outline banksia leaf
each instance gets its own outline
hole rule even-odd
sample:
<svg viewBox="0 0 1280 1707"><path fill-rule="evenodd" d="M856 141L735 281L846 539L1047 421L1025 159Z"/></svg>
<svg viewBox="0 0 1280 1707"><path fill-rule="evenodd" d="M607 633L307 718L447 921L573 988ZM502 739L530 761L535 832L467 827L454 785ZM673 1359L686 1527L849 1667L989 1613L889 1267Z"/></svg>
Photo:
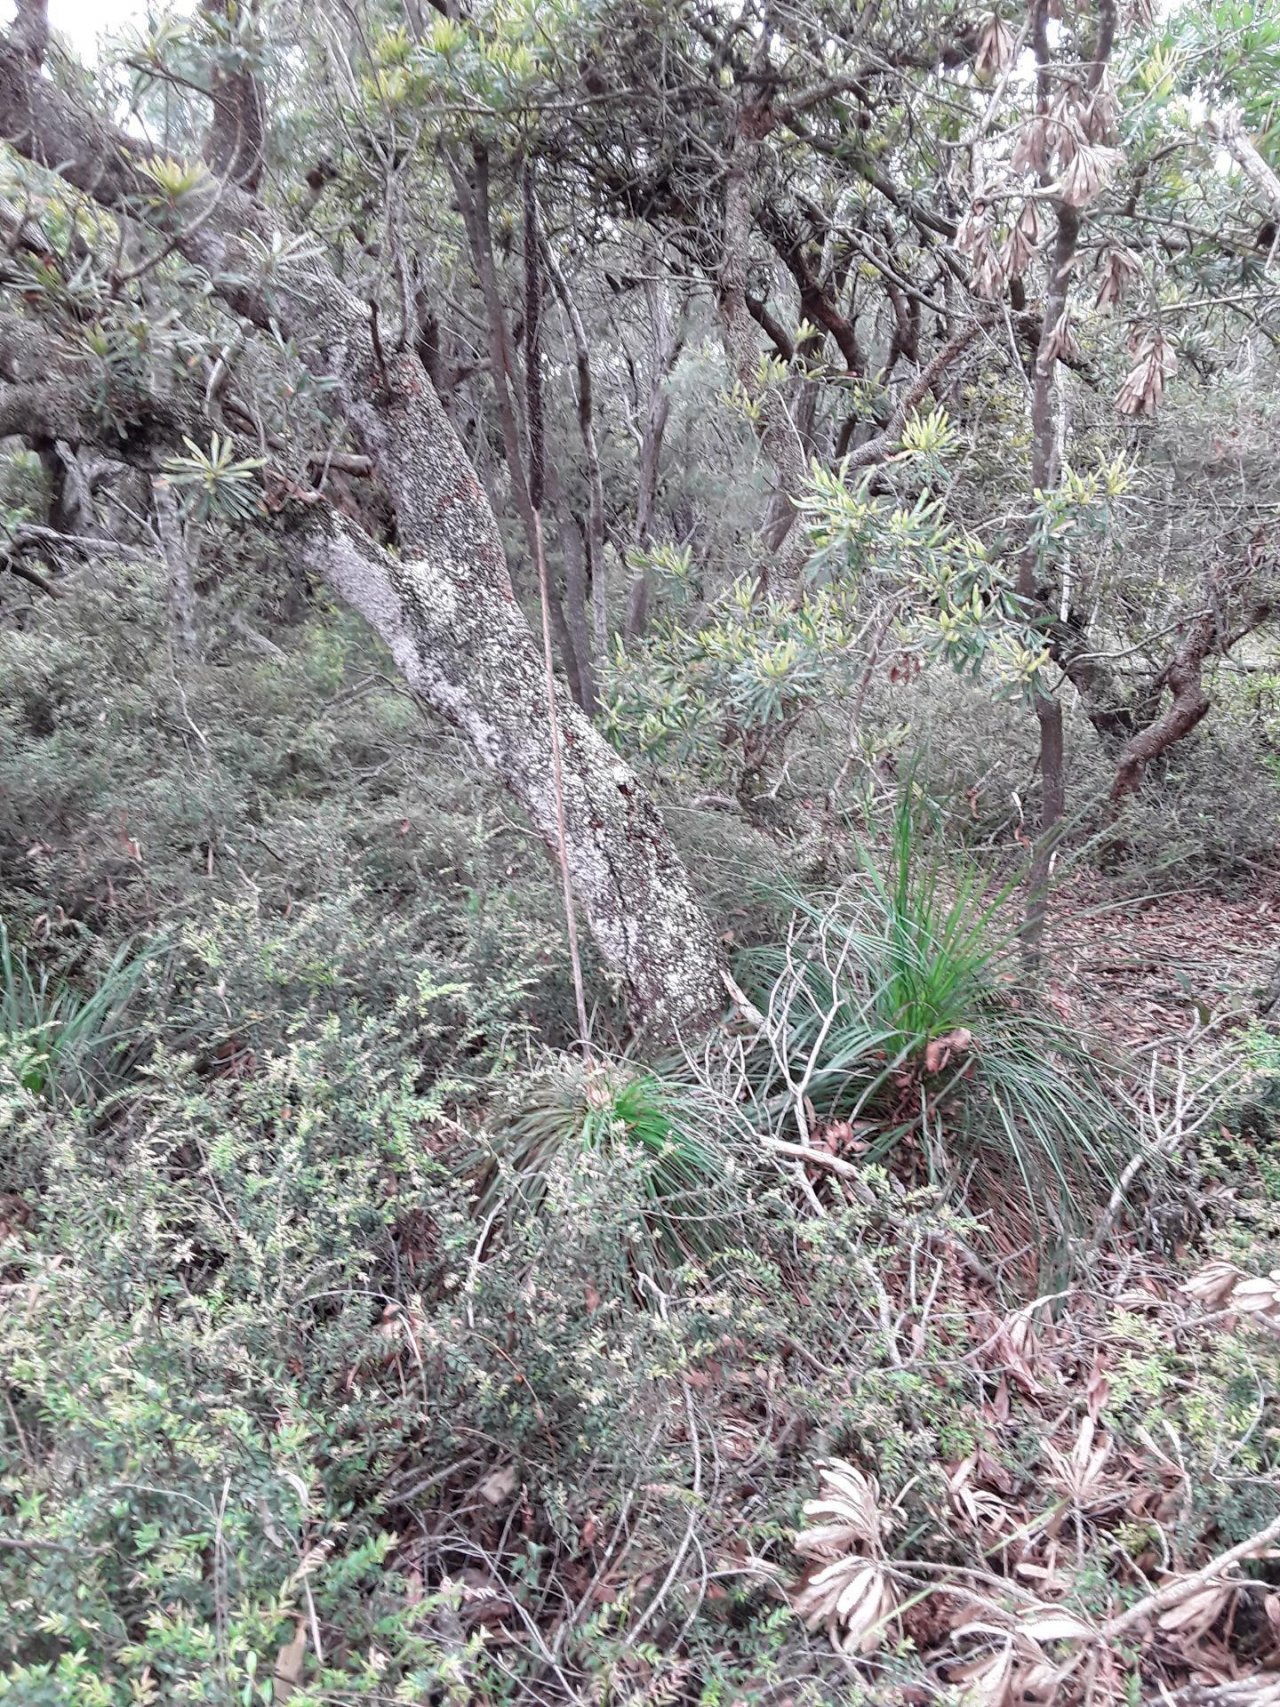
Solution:
<svg viewBox="0 0 1280 1707"><path fill-rule="evenodd" d="M1056 362L1077 363L1082 359L1082 353L1074 332L1070 310L1064 309L1041 347L1037 365L1043 370L1051 369Z"/></svg>
<svg viewBox="0 0 1280 1707"><path fill-rule="evenodd" d="M1029 121L1020 128L1011 156L1011 167L1016 172L1032 171L1038 174L1047 167L1051 150L1049 121L1041 115Z"/></svg>
<svg viewBox="0 0 1280 1707"><path fill-rule="evenodd" d="M846 1557L827 1564L792 1594L791 1605L810 1631L825 1627L835 1648L850 1653L870 1653L883 1641L886 1629L899 1604L897 1592L882 1563L859 1557Z"/></svg>
<svg viewBox="0 0 1280 1707"><path fill-rule="evenodd" d="M1005 273L996 250L992 228L985 204L977 200L959 228L956 240L957 249L970 260L972 285L978 295L993 301L1001 295L1005 282Z"/></svg>
<svg viewBox="0 0 1280 1707"><path fill-rule="evenodd" d="M1012 60L1015 47L1015 35L998 13L994 13L986 21L980 35L974 62L974 75L980 83L989 83L1007 69Z"/></svg>
<svg viewBox="0 0 1280 1707"><path fill-rule="evenodd" d="M1117 396L1117 407L1122 414L1137 416L1154 414L1162 398L1165 382L1176 371L1177 363L1171 343L1159 331L1151 331L1135 340L1136 363L1125 379Z"/></svg>
<svg viewBox="0 0 1280 1707"><path fill-rule="evenodd" d="M1241 1278L1239 1270L1233 1265L1224 1261L1215 1261L1206 1266L1178 1289L1210 1311L1221 1309Z"/></svg>
<svg viewBox="0 0 1280 1707"><path fill-rule="evenodd" d="M1001 254L1001 266L1007 276L1014 277L1024 272L1039 242L1039 223L1035 201L1027 199L1007 238Z"/></svg>
<svg viewBox="0 0 1280 1707"><path fill-rule="evenodd" d="M1128 249L1117 247L1107 249L1102 265L1098 290L1095 299L1095 307L1102 309L1117 306L1123 299L1132 285L1141 275L1141 265L1137 257Z"/></svg>
<svg viewBox="0 0 1280 1707"><path fill-rule="evenodd" d="M1105 189L1116 167L1123 157L1117 150L1089 143L1078 143L1070 161L1066 164L1057 187L1058 195L1070 206L1080 208L1090 205Z"/></svg>

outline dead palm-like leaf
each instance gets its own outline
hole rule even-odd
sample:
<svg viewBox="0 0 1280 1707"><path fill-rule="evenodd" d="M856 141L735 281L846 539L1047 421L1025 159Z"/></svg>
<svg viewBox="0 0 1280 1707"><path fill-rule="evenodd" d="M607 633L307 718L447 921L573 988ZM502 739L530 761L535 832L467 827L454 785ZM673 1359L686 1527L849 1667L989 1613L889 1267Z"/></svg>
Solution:
<svg viewBox="0 0 1280 1707"><path fill-rule="evenodd" d="M794 1546L803 1556L820 1559L834 1559L860 1550L879 1551L885 1523L880 1511L878 1486L875 1481L844 1460L833 1459L820 1464L820 1497L805 1503L803 1510L806 1517L817 1521L796 1536Z"/></svg>
<svg viewBox="0 0 1280 1707"><path fill-rule="evenodd" d="M847 1556L826 1564L792 1592L791 1605L810 1631L825 1627L834 1647L848 1653L870 1653L883 1641L887 1626L899 1606L898 1594L882 1562L856 1556Z"/></svg>
<svg viewBox="0 0 1280 1707"><path fill-rule="evenodd" d="M1230 1294L1229 1308L1280 1329L1280 1269L1272 1270L1266 1277L1245 1277L1237 1281Z"/></svg>
<svg viewBox="0 0 1280 1707"><path fill-rule="evenodd" d="M1028 198L1006 240L1001 255L1001 265L1005 273L1012 278L1024 272L1038 245L1039 239L1039 221L1035 202Z"/></svg>
<svg viewBox="0 0 1280 1707"><path fill-rule="evenodd" d="M1056 191L1065 203L1074 208L1085 208L1098 198L1105 189L1116 167L1123 157L1116 150L1077 139L1070 160L1066 162ZM1059 141L1059 156L1063 154L1063 145Z"/></svg>
<svg viewBox="0 0 1280 1707"><path fill-rule="evenodd" d="M1219 1260L1210 1263L1200 1270L1178 1289L1208 1310L1215 1311L1223 1307L1241 1277L1240 1271L1231 1263Z"/></svg>
<svg viewBox="0 0 1280 1707"><path fill-rule="evenodd" d="M1212 1584L1203 1587L1188 1595L1163 1613L1158 1620L1159 1629L1167 1633L1174 1634L1185 1640L1195 1640L1207 1633L1222 1613L1235 1591L1230 1585Z"/></svg>
<svg viewBox="0 0 1280 1707"><path fill-rule="evenodd" d="M1118 104L1105 74L1098 87L1079 109L1078 118L1082 132L1090 142L1107 144L1113 142L1117 134L1119 111Z"/></svg>
<svg viewBox="0 0 1280 1707"><path fill-rule="evenodd" d="M1117 306L1124 299L1132 285L1141 275L1141 265L1137 257L1129 250L1121 247L1112 247L1107 250L1102 266L1097 294L1095 298L1095 306L1101 309Z"/></svg>
<svg viewBox="0 0 1280 1707"><path fill-rule="evenodd" d="M1011 154L1010 164L1014 172L1021 173L1030 171L1038 174L1046 170L1051 150L1050 127L1047 117L1037 116L1021 126Z"/></svg>
<svg viewBox="0 0 1280 1707"><path fill-rule="evenodd" d="M1039 366L1048 371L1058 360L1069 364L1081 362L1082 353L1074 332L1070 310L1064 308L1043 344L1039 356Z"/></svg>
<svg viewBox="0 0 1280 1707"><path fill-rule="evenodd" d="M1111 1443L1107 1437L1099 1435L1092 1419L1086 1416L1082 1421L1075 1441L1069 1453L1062 1453L1050 1443L1045 1444L1045 1454L1051 1467L1050 1480L1057 1490L1081 1511L1104 1502L1104 1471L1111 1452Z"/></svg>
<svg viewBox="0 0 1280 1707"><path fill-rule="evenodd" d="M1020 1617L1018 1625L1018 1635L1024 1639L1038 1643L1069 1641L1092 1641L1097 1639L1099 1633L1089 1623L1077 1615L1058 1607L1046 1604Z"/></svg>
<svg viewBox="0 0 1280 1707"><path fill-rule="evenodd" d="M1151 331L1136 338L1133 345L1138 359L1126 377L1117 396L1117 407L1122 414L1133 416L1154 414L1162 398L1165 382L1176 371L1177 361L1171 343L1158 331Z"/></svg>
<svg viewBox="0 0 1280 1707"><path fill-rule="evenodd" d="M974 1530L996 1532L1012 1525L1012 1515L1007 1505L996 1493L976 1485L974 1479L977 1466L977 1453L965 1457L948 1478L948 1492L956 1514Z"/></svg>
<svg viewBox="0 0 1280 1707"><path fill-rule="evenodd" d="M951 1671L949 1677L951 1682L965 1685L964 1699L979 1707L1018 1707L1019 1696L1015 1691L1015 1651L1013 1642L1010 1638L1000 1650Z"/></svg>
<svg viewBox="0 0 1280 1707"><path fill-rule="evenodd" d="M811 1631L825 1626L834 1647L848 1653L868 1653L878 1646L899 1603L898 1592L878 1555L887 1522L881 1511L877 1483L844 1460L829 1460L820 1465L820 1494L802 1507L811 1524L794 1538L795 1551L822 1564L791 1591L791 1605Z"/></svg>
<svg viewBox="0 0 1280 1707"><path fill-rule="evenodd" d="M974 61L974 74L979 83L989 83L1006 70L1012 61L1016 43L1013 32L998 13L993 13L986 21L980 34Z"/></svg>
<svg viewBox="0 0 1280 1707"><path fill-rule="evenodd" d="M956 245L959 252L970 260L972 286L977 294L993 301L1001 295L1006 280L1001 260L996 248L990 219L984 203L976 201L957 232Z"/></svg>

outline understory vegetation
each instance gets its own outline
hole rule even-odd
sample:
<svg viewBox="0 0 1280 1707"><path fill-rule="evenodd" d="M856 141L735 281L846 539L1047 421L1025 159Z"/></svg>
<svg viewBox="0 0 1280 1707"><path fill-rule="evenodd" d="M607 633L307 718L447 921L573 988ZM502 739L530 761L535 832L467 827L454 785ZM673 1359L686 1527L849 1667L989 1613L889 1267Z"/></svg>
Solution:
<svg viewBox="0 0 1280 1707"><path fill-rule="evenodd" d="M0 27L0 1707L1278 1707L1280 1662L1280 0L198 0L141 8L100 42L89 9L18 0Z"/></svg>
<svg viewBox="0 0 1280 1707"><path fill-rule="evenodd" d="M1232 1289L1280 1264L1274 1046L1257 1024L1148 1096L1147 1066L1077 1034L1025 983L1012 940L1011 886L950 843L924 766L872 794L822 886L725 838L716 809L688 815L684 842L721 918L755 864L755 935L733 959L745 1012L713 1046L646 1058L626 1049L619 1017L597 1008L592 1059L573 1047L573 998L552 873L486 784L443 746L425 768L418 713L361 638L324 612L278 634L284 655L261 661L225 634L179 685L165 656L163 585L146 565L111 566L4 636L3 1199L3 1697L28 1707L67 1702L995 1700L1010 1676L1048 1702L1088 1665L1114 1695L1209 1663L1250 1676L1274 1649L1266 1565L1194 1577L1211 1560L1276 1525L1280 1358L1272 1305L1228 1312ZM1190 1596L1146 1620L1128 1610L1181 1581Z"/></svg>

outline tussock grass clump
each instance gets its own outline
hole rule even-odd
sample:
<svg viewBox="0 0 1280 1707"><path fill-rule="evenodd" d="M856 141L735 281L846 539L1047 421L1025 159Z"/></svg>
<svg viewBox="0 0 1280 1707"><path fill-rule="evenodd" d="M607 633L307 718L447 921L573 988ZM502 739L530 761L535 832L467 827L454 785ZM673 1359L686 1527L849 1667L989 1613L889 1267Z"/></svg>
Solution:
<svg viewBox="0 0 1280 1707"><path fill-rule="evenodd" d="M1031 1225L1072 1231L1114 1186L1123 1131L1101 1069L1085 1044L1041 1004L1021 976L1009 906L1013 884L996 884L974 863L944 862L927 847L918 809L905 798L895 812L884 856L864 853L857 876L826 903L799 896L787 944L749 956L748 977L766 1017L767 1047L755 1051L754 1092L757 1109L774 1129L789 1119L824 1127L826 1138L873 1162L910 1154L931 1180L975 1208L1009 1199Z"/></svg>
<svg viewBox="0 0 1280 1707"><path fill-rule="evenodd" d="M127 943L116 950L92 983L82 990L65 976L57 976L12 942L5 920L0 916L0 1052L15 1080L29 1093L51 1100L71 1097L86 1103L110 1093L127 1073L140 1033L128 1011L156 954L154 950L135 953Z"/></svg>
<svg viewBox="0 0 1280 1707"><path fill-rule="evenodd" d="M733 1161L718 1133L715 1105L682 1079L624 1061L582 1060L562 1055L521 1084L519 1096L503 1117L491 1122L481 1169L480 1216L493 1224L536 1209L545 1201L552 1176L572 1169L583 1157L627 1158L638 1193L640 1224L635 1227L635 1256L644 1266L662 1266L691 1254L705 1254L722 1242L733 1214Z"/></svg>

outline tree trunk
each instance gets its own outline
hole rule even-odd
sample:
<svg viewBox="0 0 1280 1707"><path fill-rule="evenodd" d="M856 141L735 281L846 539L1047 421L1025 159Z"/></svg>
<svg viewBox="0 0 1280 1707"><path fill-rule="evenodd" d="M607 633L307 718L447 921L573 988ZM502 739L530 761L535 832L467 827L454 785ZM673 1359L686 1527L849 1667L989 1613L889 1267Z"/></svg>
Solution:
<svg viewBox="0 0 1280 1707"><path fill-rule="evenodd" d="M542 258L570 326L577 382L576 408L587 471L590 505L584 539L592 616L593 654L591 660L593 672L606 657L608 649L608 591L605 558L605 500L599 452L595 433L592 376L589 349L582 320L549 243L542 246Z"/></svg>
<svg viewBox="0 0 1280 1707"><path fill-rule="evenodd" d="M774 520L774 537L758 579L761 592L792 599L799 597L801 576L809 554L803 529L795 526L799 500L808 480L808 463L801 439L779 387L761 379L760 347L746 295L752 222L751 193L762 138L772 121L766 104L745 104L739 112L724 182L721 261L717 285L722 335L732 379L753 407L758 441L773 473L777 500L783 521ZM767 65L767 31L762 33L754 70Z"/></svg>
<svg viewBox="0 0 1280 1707"><path fill-rule="evenodd" d="M656 279L645 279L645 293L652 336L650 376L644 422L641 431L637 487L635 533L637 550L646 553L652 536L657 503L662 449L670 412L670 399L665 385L679 354L683 334L679 323L673 324L662 285ZM625 634L628 641L639 638L646 630L651 592L651 571L644 565L637 571L629 590Z"/></svg>
<svg viewBox="0 0 1280 1707"><path fill-rule="evenodd" d="M550 848L557 841L557 818L547 737L547 702L540 664L528 626L508 591L495 528L476 529L459 505L450 527L416 541L413 557L395 558L334 512L313 505L290 519L285 537L290 554L362 615L386 643L409 686L460 729L521 803ZM617 976L631 1015L655 1032L674 1032L707 1019L720 1002L716 945L660 819L635 778L575 705L561 712L567 855L571 882L606 964ZM473 475L466 509L474 514L485 501ZM438 501L439 487L423 485L426 505ZM449 484L468 477L454 468Z"/></svg>
<svg viewBox="0 0 1280 1707"><path fill-rule="evenodd" d="M252 70L242 65L227 70L215 63L209 83L214 116L205 142L205 158L212 171L252 192L258 189L262 175L266 127L261 88ZM238 52L244 52L240 43L234 43L233 28L242 22L244 14L227 0L202 0L202 8L216 33L228 38Z"/></svg>
<svg viewBox="0 0 1280 1707"><path fill-rule="evenodd" d="M513 343L493 252L489 157L483 146L476 144L469 172L451 160L450 166L485 310L489 361L513 503L520 518L531 563L536 557L535 526L525 454L525 433ZM552 600L553 620L573 698L590 714L595 710L595 671L590 649L576 645L581 627L573 610L566 610L557 591ZM558 502L560 488L554 463L545 468L548 495ZM572 600L572 578L566 570L565 593Z"/></svg>
<svg viewBox="0 0 1280 1707"><path fill-rule="evenodd" d="M271 253L276 227L262 206L226 181L192 190L179 225L158 208L153 183L141 169L148 147L89 116L52 83L35 73L20 44L0 39L0 132L23 154L114 210L162 223L161 235L207 276L232 312L266 330L283 329L327 383L328 404L345 423L396 509L400 556L393 556L322 501L291 505L280 517L282 540L296 560L323 579L376 629L414 690L468 738L523 806L550 848L558 842L541 659L512 592L497 525L484 492L415 352L379 348L369 308L312 254L295 257L279 242L269 284L259 282L258 244ZM660 818L630 771L580 713L569 707L563 717L568 864L573 888L637 1025L669 1033L704 1022L720 1004L718 947Z"/></svg>
<svg viewBox="0 0 1280 1707"><path fill-rule="evenodd" d="M1045 305L1032 380L1031 417L1032 451L1031 482L1034 490L1048 491L1059 481L1059 403L1056 384L1058 353L1055 337L1068 305L1070 281L1075 263L1082 221L1080 210L1065 199L1053 198L1056 226ZM1048 884L1065 810L1065 761L1062 706L1057 696L1036 688L1034 702L1039 731L1042 796L1040 823L1032 858L1022 936L1025 953L1034 966L1039 960L1048 904ZM1050 37L1051 0L1032 0L1031 20L1037 79L1037 107L1042 118L1047 118L1051 105L1054 52ZM1110 55L1116 24L1116 0L1098 0L1098 31L1084 81L1090 92L1098 90ZM1017 591L1028 617L1046 615L1036 586L1038 565L1030 546L1021 554ZM1048 172L1041 174L1042 187L1048 187Z"/></svg>
<svg viewBox="0 0 1280 1707"><path fill-rule="evenodd" d="M197 655L198 643L195 610L195 596L188 540L171 484L164 476L152 478L151 488L155 527L166 569L168 606L171 639L176 659L188 662Z"/></svg>
<svg viewBox="0 0 1280 1707"><path fill-rule="evenodd" d="M562 501L557 506L557 533L564 570L564 598L560 614L565 626L564 646L574 657L578 685L574 691L576 701L590 717L598 709L598 687L592 653L591 638L587 615L590 599L589 583L585 567L583 533L577 520Z"/></svg>
<svg viewBox="0 0 1280 1707"><path fill-rule="evenodd" d="M450 163L476 275L485 307L489 362L513 501L523 524L531 560L534 554L532 505L529 496L523 444L515 391L515 356L499 284L492 243L488 153L478 144L473 151L473 163L469 173L455 163Z"/></svg>

